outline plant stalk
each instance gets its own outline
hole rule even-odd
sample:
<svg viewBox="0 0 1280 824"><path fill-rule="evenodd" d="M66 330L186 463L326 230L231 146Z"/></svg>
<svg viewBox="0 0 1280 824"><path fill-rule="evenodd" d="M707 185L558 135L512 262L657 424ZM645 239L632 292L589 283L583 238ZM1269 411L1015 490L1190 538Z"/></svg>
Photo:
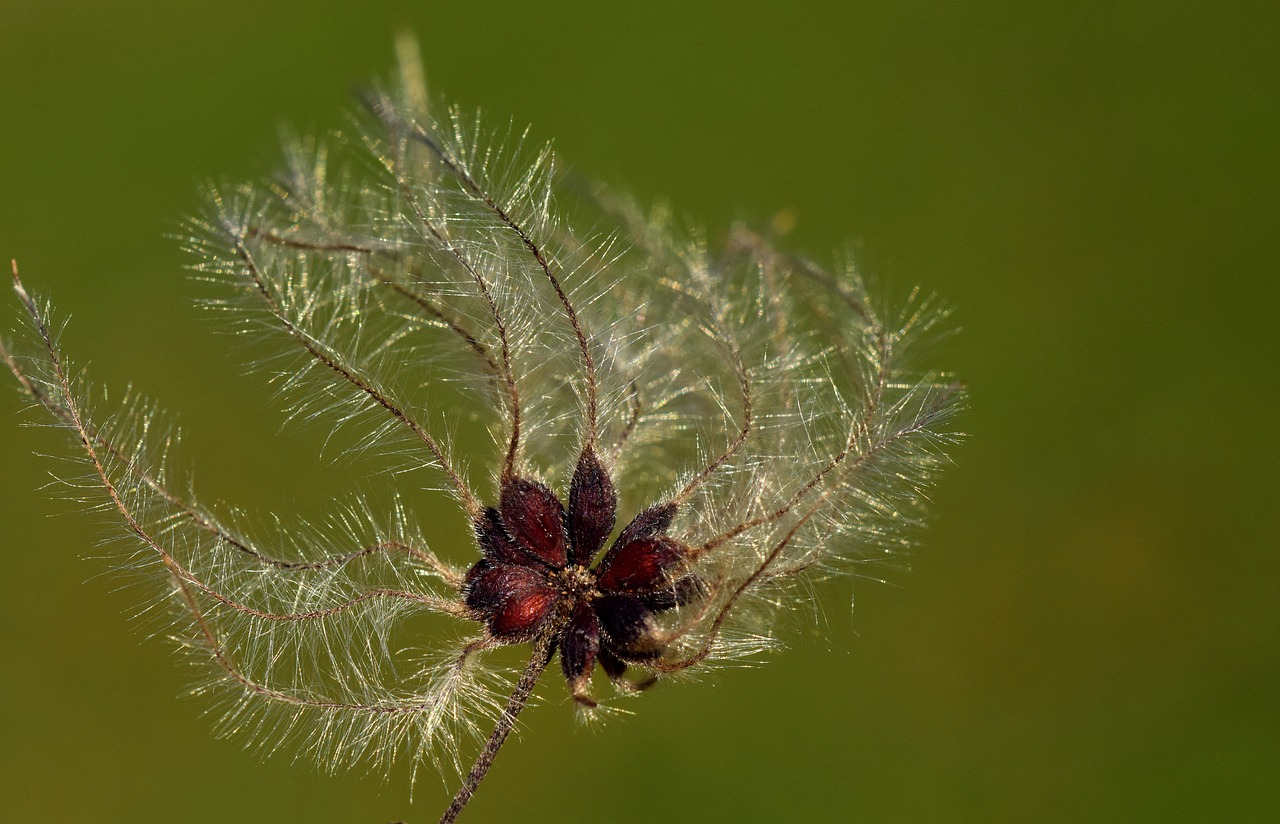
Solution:
<svg viewBox="0 0 1280 824"><path fill-rule="evenodd" d="M482 751L477 758L465 780L454 797L451 804L440 820L439 824L452 824L463 810L488 772L498 752L513 729L518 716L526 705L533 689L549 662L551 651L551 637L545 636L536 643L531 657Z"/></svg>

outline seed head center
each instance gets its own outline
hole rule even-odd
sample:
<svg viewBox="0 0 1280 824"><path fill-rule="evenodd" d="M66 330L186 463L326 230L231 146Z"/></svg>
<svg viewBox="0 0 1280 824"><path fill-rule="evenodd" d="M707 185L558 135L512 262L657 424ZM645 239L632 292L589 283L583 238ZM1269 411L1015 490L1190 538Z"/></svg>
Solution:
<svg viewBox="0 0 1280 824"><path fill-rule="evenodd" d="M596 577L586 566L574 564L565 568L558 573L559 582L563 593L576 599L583 598L592 599L596 594Z"/></svg>

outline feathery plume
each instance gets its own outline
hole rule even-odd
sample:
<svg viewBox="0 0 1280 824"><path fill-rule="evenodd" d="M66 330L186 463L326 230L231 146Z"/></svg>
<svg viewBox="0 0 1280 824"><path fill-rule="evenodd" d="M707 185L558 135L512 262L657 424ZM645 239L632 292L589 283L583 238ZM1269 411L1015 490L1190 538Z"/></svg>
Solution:
<svg viewBox="0 0 1280 824"><path fill-rule="evenodd" d="M325 523L284 525L267 532L201 504L185 471L170 455L178 434L151 405L130 396L112 412L98 409L85 378L65 361L50 311L26 292L14 264L14 287L29 322L24 346L0 343L0 356L26 395L75 441L83 477L74 481L88 501L113 513L135 551L125 562L155 572L148 607L164 614L169 634L207 675L198 688L223 708L218 728L264 746L304 752L328 769L387 765L398 756L462 771L469 741L485 741L442 822L460 814L555 657L583 718L596 720L611 706L592 677L598 665L615 694L635 693L663 678L755 656L778 645L776 616L807 597L807 583L903 552L924 517L928 491L946 458L962 387L916 362L921 344L936 336L947 313L933 300L915 294L894 310L871 298L853 266L831 270L776 249L770 238L736 226L721 245L680 232L666 211L645 211L600 187L570 186L557 172L551 150L512 130L488 131L458 109L430 111L414 50L403 47L399 80L368 92L351 137L286 140L286 170L271 183L209 188L207 209L185 239L199 274L224 286L211 306L275 347L260 363L295 420L320 418L359 433L359 448L430 472L443 497L472 523L478 560L459 568L429 548L414 513L400 500L380 514L359 503L335 510ZM423 652L404 647L403 625L421 615L457 645ZM462 455L450 434L465 415L490 435L489 446ZM489 651L509 644L529 647L528 663L518 674L490 664Z"/></svg>

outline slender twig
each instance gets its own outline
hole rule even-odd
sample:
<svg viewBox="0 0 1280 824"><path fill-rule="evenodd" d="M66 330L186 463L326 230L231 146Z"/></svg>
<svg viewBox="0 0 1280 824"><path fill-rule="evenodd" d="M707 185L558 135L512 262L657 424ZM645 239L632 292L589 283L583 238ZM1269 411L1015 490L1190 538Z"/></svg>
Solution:
<svg viewBox="0 0 1280 824"><path fill-rule="evenodd" d="M728 352L738 382L742 412L738 433L721 454L698 473L671 499L673 503L684 504L698 487L728 463L739 450L746 444L754 424L753 396L751 379L741 355L740 348L725 327L723 318L719 317L719 312L713 311L713 323L717 335ZM714 306L713 301L708 301L708 305Z"/></svg>
<svg viewBox="0 0 1280 824"><path fill-rule="evenodd" d="M377 281L416 305L462 339L486 364L495 373L500 372L500 367L477 337L469 330L432 301L399 282L376 267L369 261L369 274ZM300 250L322 252L341 252L364 255L370 258L381 250L373 247L351 242L324 243L288 237L258 227L250 226L247 231L247 237L264 240L277 245Z"/></svg>
<svg viewBox="0 0 1280 824"><path fill-rule="evenodd" d="M439 824L450 824L456 820L485 777L503 744L514 728L517 718L526 705L531 693L549 661L554 634L546 632L534 646L532 654L495 727L465 780L455 795L452 802L440 820Z"/></svg>
<svg viewBox="0 0 1280 824"><path fill-rule="evenodd" d="M492 372L500 373L501 368L489 353L487 348L475 336L458 321L449 315L441 308L424 296L387 276L379 270L371 266L370 273L378 282L384 284L404 298L414 303L457 335L481 358Z"/></svg>
<svg viewBox="0 0 1280 824"><path fill-rule="evenodd" d="M411 137L431 150L455 178L504 225L511 230L534 259L552 287L574 332L584 365L586 384L587 406L585 444L594 447L598 430L598 411L596 365L590 350L585 330L572 303L569 299L544 250L530 235L523 225L514 219L505 208L477 183L446 147L436 140L418 123L405 121L397 116L397 123L407 128ZM378 116L388 119L393 113L384 98L376 102L373 107Z"/></svg>
<svg viewBox="0 0 1280 824"><path fill-rule="evenodd" d="M455 602L437 597L399 590L381 588L368 591L323 609L294 613L273 613L244 604L223 594L206 584L183 566L175 570L188 582L215 601L235 611L266 621L285 623L303 622L329 618L343 614L366 602L378 599L398 600L417 603L427 609L466 618L466 607Z"/></svg>
<svg viewBox="0 0 1280 824"><path fill-rule="evenodd" d="M830 494L830 490L826 490L797 521L756 568L732 593L719 610L698 650L683 659L667 662L658 661L653 664L654 668L665 673L675 672L698 664L710 654L715 641L732 608L748 589L762 578L803 526L818 510L823 502Z"/></svg>
<svg viewBox="0 0 1280 824"><path fill-rule="evenodd" d="M762 579L802 527L814 516L831 496L835 486L829 486L820 493L756 568L734 591L719 610L698 650L687 658L672 662L659 662L653 665L661 672L671 672L697 665L710 654L713 643L733 607L749 588ZM840 482L844 483L854 473L868 464L878 453L894 442L924 429L960 389L959 384L947 387L934 402L909 424L884 437L865 452L859 455L845 467ZM746 522L742 532L784 516L812 486L807 485L788 505L761 519L756 519L760 523ZM732 530L694 550L690 559L697 559L720 544L714 541L731 539ZM809 564L802 564L788 571L793 574L806 568ZM671 636L668 640L678 638L681 633Z"/></svg>
<svg viewBox="0 0 1280 824"><path fill-rule="evenodd" d="M873 442L865 450L857 450L856 427L845 447L825 465L808 481L795 491L783 505L776 509L743 522L710 539L689 553L688 563L692 563L746 532L775 522L787 516L812 490L820 485L824 479L841 467L850 455L857 454L845 469L848 473L871 460L885 449L905 438L924 430L962 389L960 383L946 385L929 406L913 420Z"/></svg>
<svg viewBox="0 0 1280 824"><path fill-rule="evenodd" d="M888 338L878 326L876 332L877 345L876 386L868 398L864 414L851 426L845 445L816 474L792 494L785 504L771 512L743 522L708 541L693 554L697 557L706 554L746 531L774 522L788 515L796 505L844 462L856 449L860 441L866 434L880 407L890 371L891 355ZM883 444L873 444L856 459L860 463Z"/></svg>
<svg viewBox="0 0 1280 824"><path fill-rule="evenodd" d="M348 242L320 243L283 236L256 226L249 226L245 232L246 238L262 239L278 245L300 250L311 251L342 252L371 255L377 250L371 246Z"/></svg>
<svg viewBox="0 0 1280 824"><path fill-rule="evenodd" d="M324 351L286 315L280 303L267 286L254 259L239 234L231 232L231 240L253 284L273 315L288 334L296 340L311 357L338 375L408 427L425 445L455 487L469 516L474 519L484 510L473 491L447 458L441 446L422 426L365 379Z"/></svg>
<svg viewBox="0 0 1280 824"><path fill-rule="evenodd" d="M731 248L735 247L748 250L762 259L772 264L779 264L791 271L797 272L813 280L838 296L864 323L875 323L875 318L869 306L862 300L849 293L833 276L811 261L805 258L780 252L757 233L745 229L739 228L730 235Z"/></svg>
<svg viewBox="0 0 1280 824"><path fill-rule="evenodd" d="M620 201L598 195L598 200L630 227L633 234L645 240L644 245L654 258L668 259L668 265L689 274L696 283L699 291L695 292L679 279L671 279L670 288L711 311L711 325L714 336L727 352L738 384L741 404L741 417L737 434L721 454L690 479L671 499L673 503L684 504L700 486L726 465L747 442L755 424L752 382L739 346L731 332L718 302L711 297L710 269L691 265L682 257L671 254L670 249L651 240L639 215Z"/></svg>
<svg viewBox="0 0 1280 824"><path fill-rule="evenodd" d="M395 159L397 184L402 195L407 201L421 225L469 275L476 285L487 307L499 337L503 378L507 388L511 421L511 432L504 464L503 477L508 479L514 476L522 432L522 413L518 387L515 379L507 326L489 282L477 266L430 218L413 187L400 169L404 159L397 155Z"/></svg>
<svg viewBox="0 0 1280 824"><path fill-rule="evenodd" d="M168 571L181 598L215 662L227 675L247 692L265 699L298 707L327 711L348 711L379 715L399 715L429 712L435 709L435 704L428 700L399 701L373 704L325 700L283 692L256 682L242 672L223 648L204 613L200 608L189 583L171 552L144 528L123 498L112 480L75 402L71 382L48 325L38 307L22 285L15 261L13 267L14 287L19 299L30 316L42 341L53 370L58 389L65 402L72 428L111 504L121 516L129 530L154 551Z"/></svg>
<svg viewBox="0 0 1280 824"><path fill-rule="evenodd" d="M643 411L643 407L638 386L633 381L630 387L631 410L628 421L619 436L612 451L612 460L616 462L639 423Z"/></svg>
<svg viewBox="0 0 1280 824"><path fill-rule="evenodd" d="M265 565L286 571L315 571L343 566L361 558L384 553L402 552L427 566L454 589L461 587L463 575L429 551L400 541L383 541L354 550L308 561L283 559L269 555L252 545L248 539L233 533L196 505L175 493L137 462L136 458L86 422L82 422L86 434L99 450L109 454L113 460L130 467L130 471L146 486L198 527L210 533L214 538ZM67 408L52 398L25 372L0 340L0 358L30 397L66 427L75 428L74 420Z"/></svg>

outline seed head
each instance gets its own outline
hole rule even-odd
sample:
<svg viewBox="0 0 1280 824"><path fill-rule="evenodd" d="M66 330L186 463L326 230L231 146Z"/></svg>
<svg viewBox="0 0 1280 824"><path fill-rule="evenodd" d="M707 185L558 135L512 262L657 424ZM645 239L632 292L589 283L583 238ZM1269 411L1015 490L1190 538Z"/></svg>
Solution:
<svg viewBox="0 0 1280 824"><path fill-rule="evenodd" d="M221 284L222 296L209 303L280 354L259 363L286 400L290 419L324 418L361 433L360 448L424 473L471 524L475 542L436 554L418 528L426 514L397 501L383 517L359 503L335 511L330 523L265 530L198 502L186 477L167 455L175 434L151 408L133 399L106 417L94 413L82 379L65 364L46 310L14 282L30 322L28 348L0 347L0 355L21 386L76 442L97 503L115 513L141 565L157 573L173 636L207 674L199 689L225 703L222 729L275 748L290 742L328 767L388 763L398 755L458 765L459 750L487 718L497 722L446 821L465 805L551 659L558 658L572 698L586 715L670 675L756 655L777 645L776 615L809 597L804 583L902 553L920 522L962 392L956 382L918 366L916 352L947 314L917 294L893 310L872 299L852 265L828 269L776 249L771 238L736 226L717 244L679 231L664 210L645 211L606 190L563 179L549 149L510 129L486 131L458 109L429 112L415 66L408 62L398 83L369 91L347 137L286 140L284 173L268 183L209 187L208 208L186 238L198 273ZM424 614L461 638L453 647L408 653L405 621ZM490 663L493 648L529 644L533 654L519 679ZM451 434L464 424L490 433L489 445L462 454ZM612 684L592 684L596 664Z"/></svg>

